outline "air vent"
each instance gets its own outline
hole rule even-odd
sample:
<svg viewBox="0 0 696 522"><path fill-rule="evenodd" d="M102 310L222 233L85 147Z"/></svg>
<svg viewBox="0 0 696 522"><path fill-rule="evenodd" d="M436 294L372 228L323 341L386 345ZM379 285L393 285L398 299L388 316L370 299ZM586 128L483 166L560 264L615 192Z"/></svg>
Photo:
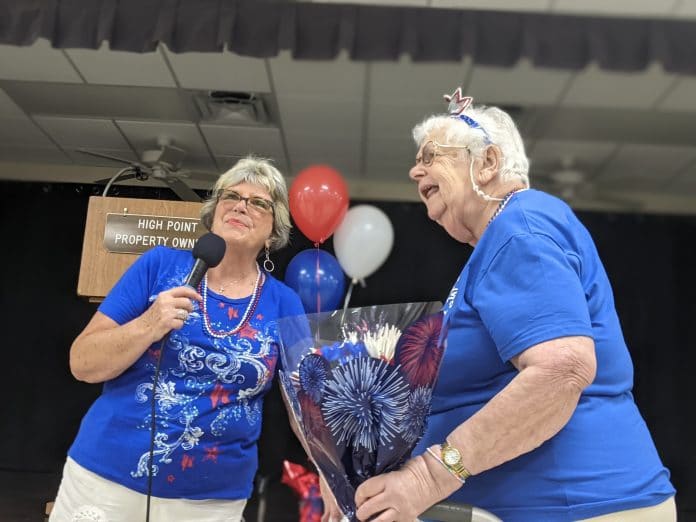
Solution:
<svg viewBox="0 0 696 522"><path fill-rule="evenodd" d="M201 115L202 120L206 122L234 125L263 125L268 123L268 115L261 97L253 93L229 91L211 91L195 95L195 101Z"/></svg>

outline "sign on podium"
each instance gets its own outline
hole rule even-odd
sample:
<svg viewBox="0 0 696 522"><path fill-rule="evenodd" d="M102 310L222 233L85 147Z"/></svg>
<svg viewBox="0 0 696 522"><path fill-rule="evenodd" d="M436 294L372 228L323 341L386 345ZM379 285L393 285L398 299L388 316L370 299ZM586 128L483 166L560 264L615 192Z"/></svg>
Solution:
<svg viewBox="0 0 696 522"><path fill-rule="evenodd" d="M77 291L78 295L85 297L92 301L101 301L128 267L146 250L159 245L191 250L197 238L207 232L201 223L199 217L202 204L194 202L107 197L93 196L89 201Z"/></svg>

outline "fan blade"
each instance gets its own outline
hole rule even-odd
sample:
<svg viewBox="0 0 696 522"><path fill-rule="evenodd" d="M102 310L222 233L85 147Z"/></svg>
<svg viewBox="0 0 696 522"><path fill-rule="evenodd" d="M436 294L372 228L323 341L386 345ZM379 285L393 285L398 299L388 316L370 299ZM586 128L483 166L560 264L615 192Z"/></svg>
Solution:
<svg viewBox="0 0 696 522"><path fill-rule="evenodd" d="M102 153L89 150L85 149L74 149L78 152L96 157L113 161L143 168L147 168L137 163L137 162Z"/></svg>
<svg viewBox="0 0 696 522"><path fill-rule="evenodd" d="M220 174L212 172L180 170L176 171L176 175L180 176L184 178L196 181L202 181L211 183L217 180Z"/></svg>
<svg viewBox="0 0 696 522"><path fill-rule="evenodd" d="M131 173L129 174L123 175L118 178L118 181L122 181L130 179L136 178L137 174L135 173ZM104 184L104 185L109 182L111 178L106 178L102 179L96 180L92 183L97 184Z"/></svg>
<svg viewBox="0 0 696 522"><path fill-rule="evenodd" d="M202 202L202 198L197 194L187 185L179 179L173 176L167 176L158 178L170 187L175 193L180 198L184 201Z"/></svg>

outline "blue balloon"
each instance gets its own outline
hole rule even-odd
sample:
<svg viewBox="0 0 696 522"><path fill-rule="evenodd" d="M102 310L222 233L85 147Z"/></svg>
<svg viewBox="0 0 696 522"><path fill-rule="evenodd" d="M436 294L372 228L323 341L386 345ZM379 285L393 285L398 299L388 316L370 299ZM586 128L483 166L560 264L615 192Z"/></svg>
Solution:
<svg viewBox="0 0 696 522"><path fill-rule="evenodd" d="M340 265L334 256L325 251L316 248L302 251L295 255L287 266L285 280L286 284L297 292L303 304L306 313L312 313L336 310L339 306L345 290L345 277Z"/></svg>

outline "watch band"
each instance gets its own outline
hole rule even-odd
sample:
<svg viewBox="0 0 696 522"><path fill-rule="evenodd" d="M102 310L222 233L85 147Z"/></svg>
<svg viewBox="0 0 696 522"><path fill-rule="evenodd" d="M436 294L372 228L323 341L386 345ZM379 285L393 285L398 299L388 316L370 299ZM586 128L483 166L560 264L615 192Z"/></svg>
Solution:
<svg viewBox="0 0 696 522"><path fill-rule="evenodd" d="M444 465L463 482L472 475L463 465L460 452L445 440L440 447L441 458Z"/></svg>

